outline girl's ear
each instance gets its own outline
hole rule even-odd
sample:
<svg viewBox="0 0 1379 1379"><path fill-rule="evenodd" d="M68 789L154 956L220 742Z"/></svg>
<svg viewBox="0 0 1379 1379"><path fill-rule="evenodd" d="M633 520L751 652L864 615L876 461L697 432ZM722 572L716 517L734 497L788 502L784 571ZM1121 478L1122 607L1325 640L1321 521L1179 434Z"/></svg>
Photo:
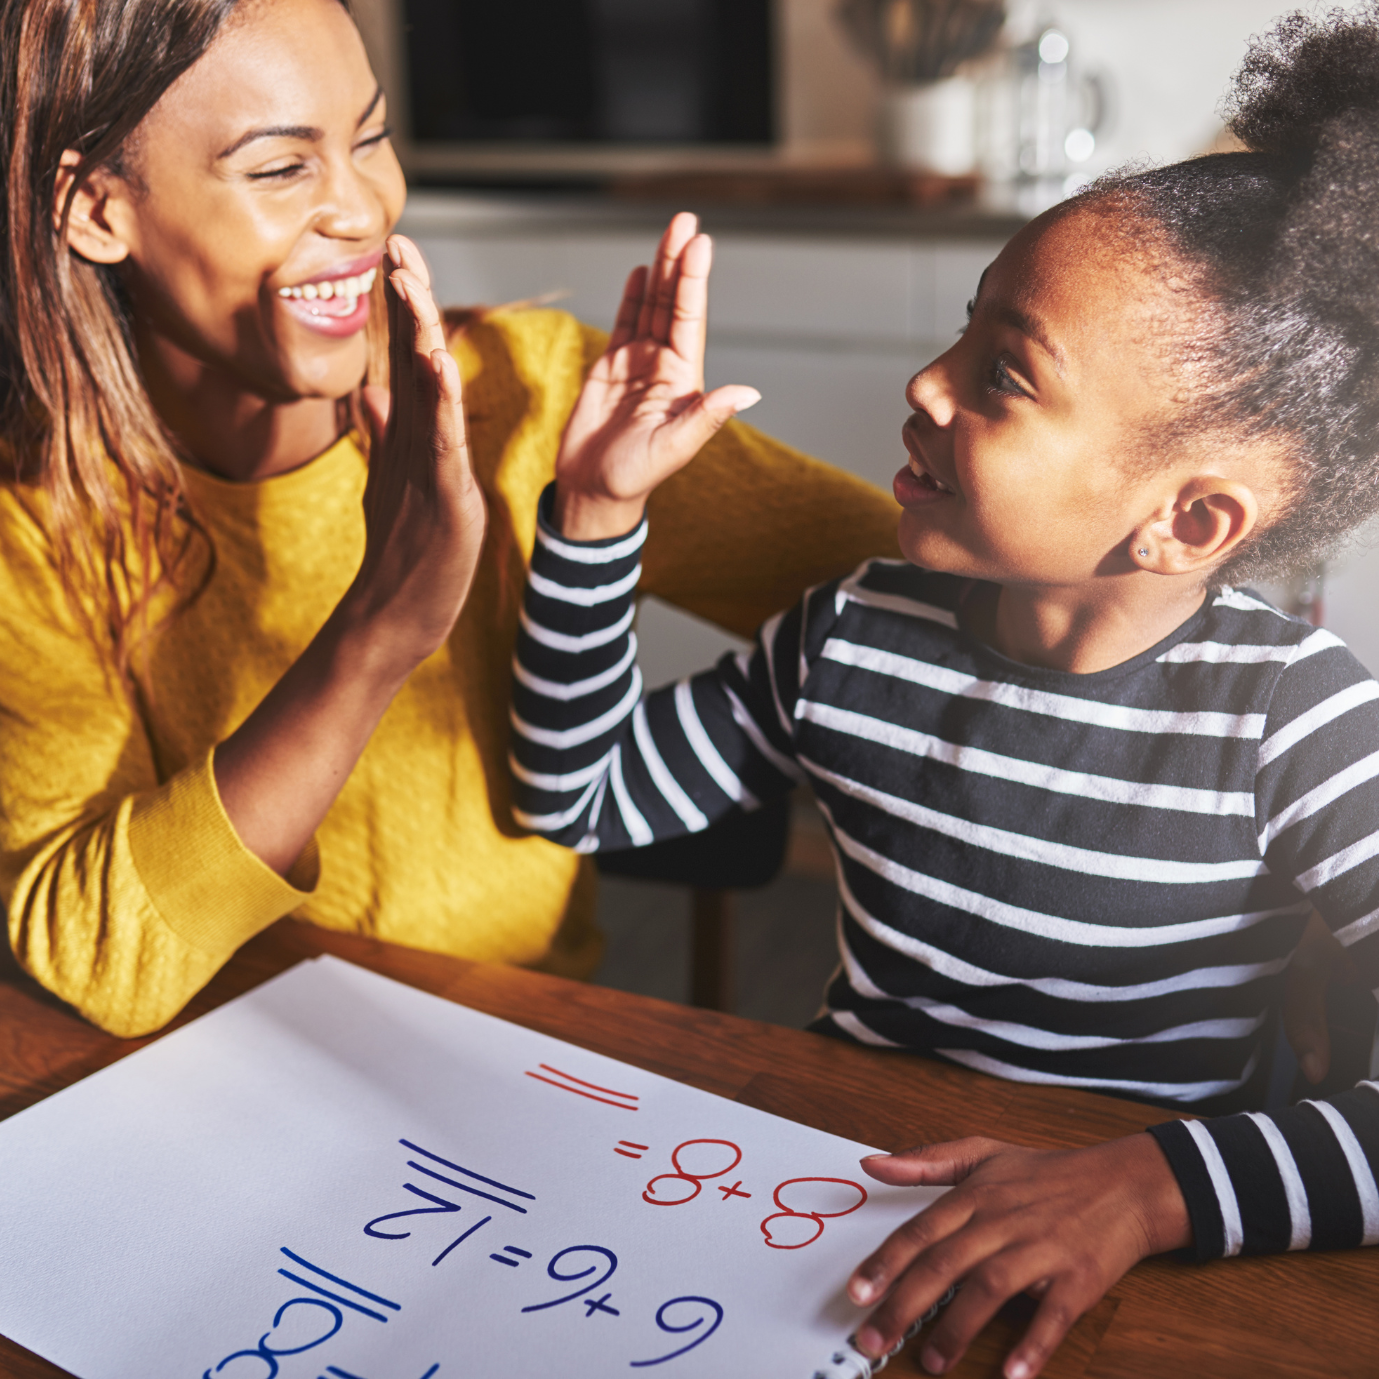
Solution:
<svg viewBox="0 0 1379 1379"><path fill-rule="evenodd" d="M123 213L127 207L129 192L126 184L106 169L98 168L88 173L77 188L68 218L65 237L70 248L87 260L100 264L116 264L128 257L131 248L124 233L129 217ZM54 205L54 228L61 228L64 205L72 189L73 176L82 159L77 151L68 149L62 154L56 181Z"/></svg>
<svg viewBox="0 0 1379 1379"><path fill-rule="evenodd" d="M1255 528L1259 514L1259 502L1253 490L1244 482L1210 475L1194 477L1181 486L1173 502L1133 532L1128 551L1132 564L1152 573L1178 575L1202 572L1221 563Z"/></svg>

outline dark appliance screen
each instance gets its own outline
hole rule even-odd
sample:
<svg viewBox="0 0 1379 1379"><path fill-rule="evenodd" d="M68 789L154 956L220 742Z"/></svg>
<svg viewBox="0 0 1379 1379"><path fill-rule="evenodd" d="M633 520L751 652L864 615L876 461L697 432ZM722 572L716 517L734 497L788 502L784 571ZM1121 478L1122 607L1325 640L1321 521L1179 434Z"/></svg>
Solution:
<svg viewBox="0 0 1379 1379"><path fill-rule="evenodd" d="M770 0L405 0L413 140L419 141L512 141L610 143L769 143L773 140Z"/></svg>

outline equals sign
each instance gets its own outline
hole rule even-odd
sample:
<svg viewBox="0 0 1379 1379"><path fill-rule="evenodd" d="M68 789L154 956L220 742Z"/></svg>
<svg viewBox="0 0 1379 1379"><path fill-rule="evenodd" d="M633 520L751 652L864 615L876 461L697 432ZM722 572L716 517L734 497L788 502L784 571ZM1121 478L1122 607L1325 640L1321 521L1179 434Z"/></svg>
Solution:
<svg viewBox="0 0 1379 1379"><path fill-rule="evenodd" d="M518 1259L508 1258L507 1254L492 1253L489 1258L498 1262L514 1267L518 1267ZM532 1253L513 1246L503 1246L503 1251L528 1259L532 1258Z"/></svg>
<svg viewBox="0 0 1379 1379"><path fill-rule="evenodd" d="M640 1159L649 1146L637 1144L627 1141L620 1141L614 1152L629 1158Z"/></svg>

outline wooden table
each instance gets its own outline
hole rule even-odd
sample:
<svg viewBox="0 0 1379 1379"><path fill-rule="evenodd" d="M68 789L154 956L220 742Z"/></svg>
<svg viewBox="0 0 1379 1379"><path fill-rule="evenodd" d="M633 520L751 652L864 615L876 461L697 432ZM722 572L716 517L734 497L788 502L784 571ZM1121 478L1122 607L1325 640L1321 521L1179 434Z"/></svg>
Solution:
<svg viewBox="0 0 1379 1379"><path fill-rule="evenodd" d="M455 1001L792 1120L894 1150L919 1142L981 1133L1036 1146L1073 1146L1133 1132L1164 1117L1154 1108L1072 1091L1008 1083L911 1056L853 1047L825 1038L513 969L468 963L283 921L245 947L183 1016L179 1025L309 956L328 952ZM1051 1379L1161 1379L1165 1376L1379 1376L1379 1249L1322 1255L1222 1261L1200 1266L1165 1257L1143 1262L1082 1319L1044 1372ZM93 1029L22 976L7 955L0 963L0 1118L14 1113L149 1042L116 1040ZM1015 1302L992 1322L953 1375L995 1376L1030 1309ZM0 1337L0 1375L50 1379L64 1372ZM886 1371L888 1376L920 1375L914 1344Z"/></svg>

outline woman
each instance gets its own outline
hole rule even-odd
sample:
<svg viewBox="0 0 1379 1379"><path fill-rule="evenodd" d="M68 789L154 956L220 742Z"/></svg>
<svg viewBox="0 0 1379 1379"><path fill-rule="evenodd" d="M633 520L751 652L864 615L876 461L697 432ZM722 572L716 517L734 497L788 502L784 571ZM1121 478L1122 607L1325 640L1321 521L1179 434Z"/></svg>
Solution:
<svg viewBox="0 0 1379 1379"><path fill-rule="evenodd" d="M388 237L405 198L381 95L347 11L335 0L6 0L0 9L6 208L0 290L0 434L10 473L0 497L0 879L14 953L31 974L106 1030L132 1036L163 1025L245 940L286 913L422 948L585 975L598 959L588 863L512 825L506 771L508 669L537 494L551 476L558 438L601 340L564 315L542 312L475 315L447 335L415 249ZM743 634L806 586L894 546L894 505L879 493L736 426L726 427L681 484L669 486L643 587ZM694 226L688 216L671 225L653 274L668 291ZM707 438L728 419L734 396L710 395L682 420ZM392 358L378 357L386 310ZM375 386L390 364L394 401Z"/></svg>

